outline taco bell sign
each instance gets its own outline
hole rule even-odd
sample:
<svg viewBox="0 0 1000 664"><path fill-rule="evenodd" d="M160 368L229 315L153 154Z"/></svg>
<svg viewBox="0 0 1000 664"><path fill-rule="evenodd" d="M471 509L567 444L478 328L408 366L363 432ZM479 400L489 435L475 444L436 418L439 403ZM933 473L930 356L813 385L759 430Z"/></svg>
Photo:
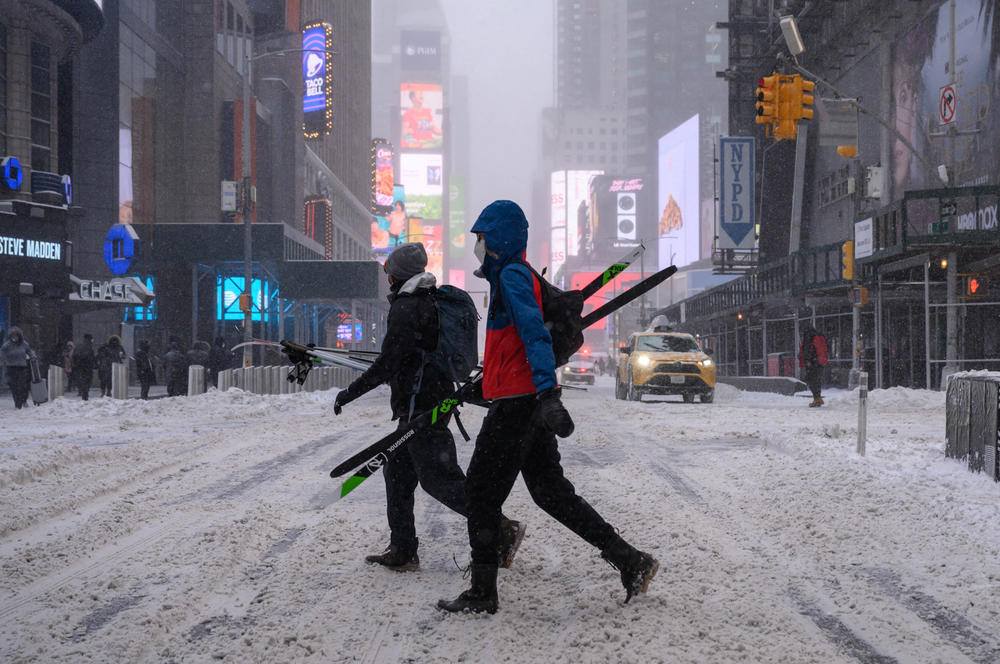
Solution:
<svg viewBox="0 0 1000 664"><path fill-rule="evenodd" d="M720 141L720 196L719 219L720 231L718 249L753 249L755 245L754 182L755 165L754 156L754 139L750 137L722 137Z"/></svg>

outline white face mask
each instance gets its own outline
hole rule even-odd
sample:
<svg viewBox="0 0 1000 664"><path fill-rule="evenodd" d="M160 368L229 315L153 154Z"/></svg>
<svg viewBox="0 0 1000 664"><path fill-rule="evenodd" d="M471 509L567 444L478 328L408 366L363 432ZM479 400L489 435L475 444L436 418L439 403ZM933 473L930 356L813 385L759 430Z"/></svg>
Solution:
<svg viewBox="0 0 1000 664"><path fill-rule="evenodd" d="M486 256L486 247L484 238L480 237L477 241L474 248L474 254L481 265L484 261Z"/></svg>

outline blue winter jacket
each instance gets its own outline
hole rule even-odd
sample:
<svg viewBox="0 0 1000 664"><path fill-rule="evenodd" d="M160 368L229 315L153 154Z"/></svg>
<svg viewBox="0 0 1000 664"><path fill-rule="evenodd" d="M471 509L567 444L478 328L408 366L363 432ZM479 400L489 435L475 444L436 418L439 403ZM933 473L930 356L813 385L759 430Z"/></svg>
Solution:
<svg viewBox="0 0 1000 664"><path fill-rule="evenodd" d="M551 336L543 321L541 306L541 289L530 269L523 263L527 242L528 223L521 208L512 201L498 200L486 207L470 230L483 233L487 249L499 255L497 259L487 254L481 271L491 286L484 361L483 394L489 399L528 394L556 387L555 364ZM497 307L497 294L501 303Z"/></svg>

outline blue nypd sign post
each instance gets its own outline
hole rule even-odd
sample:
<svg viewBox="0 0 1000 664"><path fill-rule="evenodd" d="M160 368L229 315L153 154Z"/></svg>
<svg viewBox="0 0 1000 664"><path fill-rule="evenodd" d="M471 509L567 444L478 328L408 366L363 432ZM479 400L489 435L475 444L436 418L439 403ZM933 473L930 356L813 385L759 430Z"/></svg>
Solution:
<svg viewBox="0 0 1000 664"><path fill-rule="evenodd" d="M119 223L112 226L107 233L103 247L104 260L111 272L116 275L123 275L129 270L134 259L138 258L140 245L138 235L130 224L123 224Z"/></svg>
<svg viewBox="0 0 1000 664"><path fill-rule="evenodd" d="M755 248L754 176L755 172L754 137L722 137L720 141L720 196L719 219L720 230L718 244L718 249L736 249L749 250Z"/></svg>

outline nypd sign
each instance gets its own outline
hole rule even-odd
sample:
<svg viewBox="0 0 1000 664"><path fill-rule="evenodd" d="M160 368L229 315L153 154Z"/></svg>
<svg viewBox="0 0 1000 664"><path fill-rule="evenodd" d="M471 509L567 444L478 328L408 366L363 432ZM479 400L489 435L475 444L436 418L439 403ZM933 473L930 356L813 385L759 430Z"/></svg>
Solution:
<svg viewBox="0 0 1000 664"><path fill-rule="evenodd" d="M754 249L755 243L754 177L755 170L754 141L753 137L722 137L720 141L720 196L719 219L720 230L718 244L718 249Z"/></svg>

